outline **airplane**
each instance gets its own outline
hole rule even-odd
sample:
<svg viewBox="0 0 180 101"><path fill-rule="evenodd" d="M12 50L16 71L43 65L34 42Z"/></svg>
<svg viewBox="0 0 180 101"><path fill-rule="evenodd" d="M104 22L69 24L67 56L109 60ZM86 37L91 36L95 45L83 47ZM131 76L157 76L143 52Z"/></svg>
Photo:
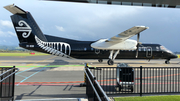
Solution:
<svg viewBox="0 0 180 101"><path fill-rule="evenodd" d="M43 34L41 30L32 16L29 11L25 11L17 6L13 4L14 5L10 5L3 7L12 13L11 19L13 23L15 31L19 40L19 46L26 49L40 52L47 53L54 55L59 56L70 58L83 59L98 59L99 63L103 62L103 59L108 59L107 63L109 64L107 65L113 65L115 59L149 59L147 60L154 59L166 59L165 64L169 64L170 59L177 58L177 55L176 55L169 50L167 49L163 46L159 44L143 44L139 42L140 32L144 31L144 30L148 29L148 27L142 26L135 26L119 34L108 39L100 39L96 41L81 41L64 38L47 35ZM128 39L131 37L135 35L137 35L137 42L136 40Z"/></svg>

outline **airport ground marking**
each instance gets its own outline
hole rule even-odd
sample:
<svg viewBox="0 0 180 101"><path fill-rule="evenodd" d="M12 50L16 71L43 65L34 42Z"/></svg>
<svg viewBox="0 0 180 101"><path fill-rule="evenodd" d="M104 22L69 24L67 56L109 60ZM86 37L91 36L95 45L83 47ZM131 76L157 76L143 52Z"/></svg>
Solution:
<svg viewBox="0 0 180 101"><path fill-rule="evenodd" d="M83 83L85 81L68 81L66 82L23 82L20 84L30 84L28 85L36 84L40 84L38 85L43 84L63 84L76 83ZM21 82L19 82L14 83L17 84Z"/></svg>
<svg viewBox="0 0 180 101"><path fill-rule="evenodd" d="M87 101L86 98L49 98L45 99L37 99L23 100L15 100L18 101L75 101L73 100L78 101Z"/></svg>
<svg viewBox="0 0 180 101"><path fill-rule="evenodd" d="M22 85L29 86L27 85L39 86L39 85L44 86L68 86L66 85L72 86L76 86L81 84L20 84L18 85Z"/></svg>
<svg viewBox="0 0 180 101"><path fill-rule="evenodd" d="M38 67L72 67L81 66L85 66L83 65L34 65L33 67L31 66L14 66L17 68L22 68L31 67L33 68ZM0 66L1 67L13 67L11 66Z"/></svg>
<svg viewBox="0 0 180 101"><path fill-rule="evenodd" d="M71 85L70 83L82 83L85 81L69 81L67 82L17 82L14 84L19 85L47 85L51 86L52 84L52 86L59 85L66 85L70 84ZM180 73L176 74L166 75L159 76L145 77L142 79L152 78L156 78L170 76L180 75ZM142 83L143 85L148 84L180 84L180 82L165 82L161 83ZM115 79L111 79L107 80L98 80L98 82L114 81L116 81L116 79ZM135 85L139 85L141 83L135 83ZM134 78L137 80L139 80L139 78ZM41 69L40 71L42 71ZM35 75L34 73L33 75Z"/></svg>
<svg viewBox="0 0 180 101"><path fill-rule="evenodd" d="M35 54L31 54L28 52L23 53L25 52L21 53L23 52L16 52L18 53L14 52L3 53L5 52L2 53L1 51L0 56L9 56L14 57L12 56L20 57L33 56L43 56L48 55L50 54L42 53L38 53L36 52Z"/></svg>
<svg viewBox="0 0 180 101"><path fill-rule="evenodd" d="M17 75L23 72L33 69L35 67L30 67L32 68L29 68L23 71L18 72L14 75Z"/></svg>
<svg viewBox="0 0 180 101"><path fill-rule="evenodd" d="M36 85L49 86L61 86L74 85L81 85L76 83L75 84L73 83L74 84L68 83L23 83L25 82L21 83L17 82L15 83L16 87L18 85L28 85L26 86L31 85ZM153 85L154 84L154 85L159 84L180 84L180 82L162 82L164 83L141 83L144 85L149 85L149 84ZM113 85L117 85L115 84L101 84L101 86L105 85L103 86L108 85L106 86ZM135 83L135 85L140 85L140 83ZM84 82L83 80L82 83Z"/></svg>
<svg viewBox="0 0 180 101"><path fill-rule="evenodd" d="M16 75L24 78L26 78L26 76L20 75Z"/></svg>
<svg viewBox="0 0 180 101"><path fill-rule="evenodd" d="M38 63L51 59L55 58L57 56L53 56L53 57L42 60L35 62L31 64L26 65L28 66L33 65L33 64Z"/></svg>
<svg viewBox="0 0 180 101"><path fill-rule="evenodd" d="M45 65L38 65L32 67L72 67L73 66L73 67L78 66L83 66L85 65L47 65L49 66ZM33 66L15 66L18 68L22 68L25 67L23 68L27 67L31 67Z"/></svg>
<svg viewBox="0 0 180 101"><path fill-rule="evenodd" d="M15 85L17 86L26 80L38 73L45 69L47 67L45 67L40 70L32 74L21 81L17 84Z"/></svg>

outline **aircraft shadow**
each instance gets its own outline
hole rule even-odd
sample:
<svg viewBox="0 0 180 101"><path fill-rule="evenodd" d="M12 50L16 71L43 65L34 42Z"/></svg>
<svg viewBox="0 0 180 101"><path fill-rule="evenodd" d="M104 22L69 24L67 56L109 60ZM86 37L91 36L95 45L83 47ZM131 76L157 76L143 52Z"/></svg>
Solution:
<svg viewBox="0 0 180 101"><path fill-rule="evenodd" d="M69 62L59 59L55 59L54 62L50 63L46 66L42 67L37 67L26 72L41 72L49 70L56 68L58 67L56 67L52 66L54 67L50 67L48 66L55 65L68 65L69 63Z"/></svg>
<svg viewBox="0 0 180 101"><path fill-rule="evenodd" d="M54 92L58 92L53 94L51 93L48 94L47 92L49 91L43 90L45 91L40 93L39 91L41 90L46 88L45 87L40 85L34 87L32 91L28 93L25 91L23 92L26 92L19 95L15 95L15 100L30 99L49 99L53 98L51 99L58 98L86 98L85 90L84 86L82 90L82 87L75 85L70 85L56 86L57 88L56 91L52 91ZM63 87L65 89L61 89L57 87ZM58 94L56 93L61 92ZM80 89L80 90L77 89L81 88ZM83 91L85 93L82 93ZM81 90L82 92L80 92Z"/></svg>

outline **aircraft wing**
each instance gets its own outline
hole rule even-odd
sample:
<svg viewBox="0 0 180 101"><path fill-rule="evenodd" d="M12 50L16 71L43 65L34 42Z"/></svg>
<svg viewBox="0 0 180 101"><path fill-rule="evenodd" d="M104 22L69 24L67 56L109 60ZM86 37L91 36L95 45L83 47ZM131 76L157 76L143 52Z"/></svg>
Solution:
<svg viewBox="0 0 180 101"><path fill-rule="evenodd" d="M136 47L137 45L137 41L135 40L127 39L129 38L137 34L138 34L143 31L147 29L149 27L141 26L136 26L134 27L133 27L115 36L108 39L101 39L91 44L91 47L97 49L113 50L134 50L138 47Z"/></svg>
<svg viewBox="0 0 180 101"><path fill-rule="evenodd" d="M135 26L131 28L113 37L107 40L106 42L120 42L124 41L129 38L137 34L138 34L143 31L147 29L148 29L148 27L142 26Z"/></svg>
<svg viewBox="0 0 180 101"><path fill-rule="evenodd" d="M180 8L180 0L47 0L50 1L59 1L72 2L87 3L103 4L118 5L122 5L137 6L145 6L154 7L158 7L173 8Z"/></svg>

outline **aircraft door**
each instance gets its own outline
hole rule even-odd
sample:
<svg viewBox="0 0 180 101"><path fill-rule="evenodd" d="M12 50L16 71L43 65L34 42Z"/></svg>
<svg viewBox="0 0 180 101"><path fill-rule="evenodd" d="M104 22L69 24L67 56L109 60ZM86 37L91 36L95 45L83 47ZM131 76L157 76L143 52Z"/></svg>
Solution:
<svg viewBox="0 0 180 101"><path fill-rule="evenodd" d="M147 47L146 50L146 56L147 58L151 58L152 56L152 47Z"/></svg>

